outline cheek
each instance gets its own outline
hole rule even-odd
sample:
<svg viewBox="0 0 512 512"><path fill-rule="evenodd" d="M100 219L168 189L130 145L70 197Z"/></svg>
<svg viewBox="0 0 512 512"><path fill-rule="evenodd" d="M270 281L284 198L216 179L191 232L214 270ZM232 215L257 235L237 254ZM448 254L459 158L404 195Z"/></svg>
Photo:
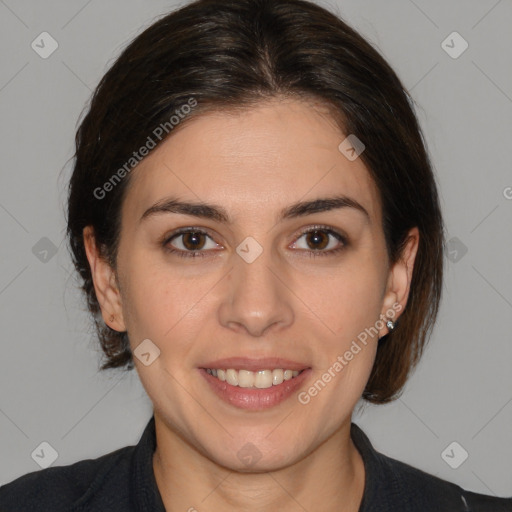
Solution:
<svg viewBox="0 0 512 512"><path fill-rule="evenodd" d="M201 300L213 286L214 282L213 276L203 275L184 277L177 267L172 267L141 253L141 255L132 254L126 257L122 261L124 280L122 303L127 329L134 344L139 340L147 338L162 342L171 337L176 340L175 332L181 332L190 321L201 315L203 304Z"/></svg>
<svg viewBox="0 0 512 512"><path fill-rule="evenodd" d="M356 337L362 330L374 324L379 318L382 301L381 292L382 277L377 267L373 265L363 265L359 263L351 265L346 264L335 269L326 276L305 280L301 286L300 296L305 298L304 302L311 311L315 312L324 325L335 336L339 343Z"/></svg>

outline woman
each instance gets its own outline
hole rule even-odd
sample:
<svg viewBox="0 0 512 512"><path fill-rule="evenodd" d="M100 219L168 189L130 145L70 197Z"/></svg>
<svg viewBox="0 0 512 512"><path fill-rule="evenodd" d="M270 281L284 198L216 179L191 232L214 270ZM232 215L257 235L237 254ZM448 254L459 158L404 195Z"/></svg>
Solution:
<svg viewBox="0 0 512 512"><path fill-rule="evenodd" d="M106 358L103 368L135 367L155 409L139 444L90 460L25 475L0 489L1 510L176 511L256 510L313 511L511 511L512 500L473 493L376 452L363 431L350 421L359 398L383 404L397 397L421 354L437 315L442 286L444 234L436 184L408 96L394 72L369 44L338 18L312 3L295 0L198 0L164 17L135 39L101 80L76 136L76 162L69 189L68 234L72 253Z"/></svg>

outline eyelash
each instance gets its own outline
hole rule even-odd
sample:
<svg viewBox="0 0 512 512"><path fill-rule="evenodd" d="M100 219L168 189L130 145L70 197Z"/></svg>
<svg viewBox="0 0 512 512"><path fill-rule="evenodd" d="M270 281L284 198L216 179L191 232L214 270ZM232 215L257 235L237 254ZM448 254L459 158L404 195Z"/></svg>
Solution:
<svg viewBox="0 0 512 512"><path fill-rule="evenodd" d="M333 256L344 250L348 243L347 238L343 235L334 230L328 226L322 225L315 225L300 233L297 240L311 232L320 231L332 236L343 244L335 249L331 249L327 251L323 250L309 250L301 249L301 251L307 253L309 257L329 256ZM192 227L188 227L177 230L165 238L162 244L166 252L176 255L183 258L189 258L206 257L208 250L190 251L186 251L179 249L171 248L168 244L173 240L183 234L190 233L196 233L205 235L211 238L209 234L202 229Z"/></svg>

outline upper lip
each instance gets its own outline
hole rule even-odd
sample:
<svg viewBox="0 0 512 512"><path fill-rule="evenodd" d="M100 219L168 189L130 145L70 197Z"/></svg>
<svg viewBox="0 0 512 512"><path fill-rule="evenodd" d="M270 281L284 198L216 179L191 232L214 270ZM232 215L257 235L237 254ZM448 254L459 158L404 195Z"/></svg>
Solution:
<svg viewBox="0 0 512 512"><path fill-rule="evenodd" d="M240 369L254 371L269 369L284 369L295 370L299 371L310 367L306 364L291 360L277 357L252 358L242 357L230 357L204 363L200 366L201 368L212 369Z"/></svg>

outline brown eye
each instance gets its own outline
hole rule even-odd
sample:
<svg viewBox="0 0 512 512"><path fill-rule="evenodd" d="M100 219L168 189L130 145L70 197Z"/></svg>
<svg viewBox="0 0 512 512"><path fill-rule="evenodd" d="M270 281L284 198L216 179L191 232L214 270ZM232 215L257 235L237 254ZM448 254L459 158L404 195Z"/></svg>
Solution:
<svg viewBox="0 0 512 512"><path fill-rule="evenodd" d="M348 242L345 236L330 228L326 227L317 226L303 232L297 239L293 246L299 249L306 254L310 256L322 256L333 255L345 249L348 244Z"/></svg>
<svg viewBox="0 0 512 512"><path fill-rule="evenodd" d="M183 246L187 249L192 251L195 250L202 249L205 243L206 239L204 233L196 232L188 232L182 234L182 240Z"/></svg>
<svg viewBox="0 0 512 512"><path fill-rule="evenodd" d="M313 250L320 250L325 248L329 243L329 235L324 231L315 230L310 232L306 233L306 242L309 248Z"/></svg>
<svg viewBox="0 0 512 512"><path fill-rule="evenodd" d="M210 235L202 230L191 228L186 228L177 232L176 232L165 240L163 242L163 247L169 252L179 256L190 257L206 256L208 253L212 253L212 249L218 249L223 247L214 241Z"/></svg>

